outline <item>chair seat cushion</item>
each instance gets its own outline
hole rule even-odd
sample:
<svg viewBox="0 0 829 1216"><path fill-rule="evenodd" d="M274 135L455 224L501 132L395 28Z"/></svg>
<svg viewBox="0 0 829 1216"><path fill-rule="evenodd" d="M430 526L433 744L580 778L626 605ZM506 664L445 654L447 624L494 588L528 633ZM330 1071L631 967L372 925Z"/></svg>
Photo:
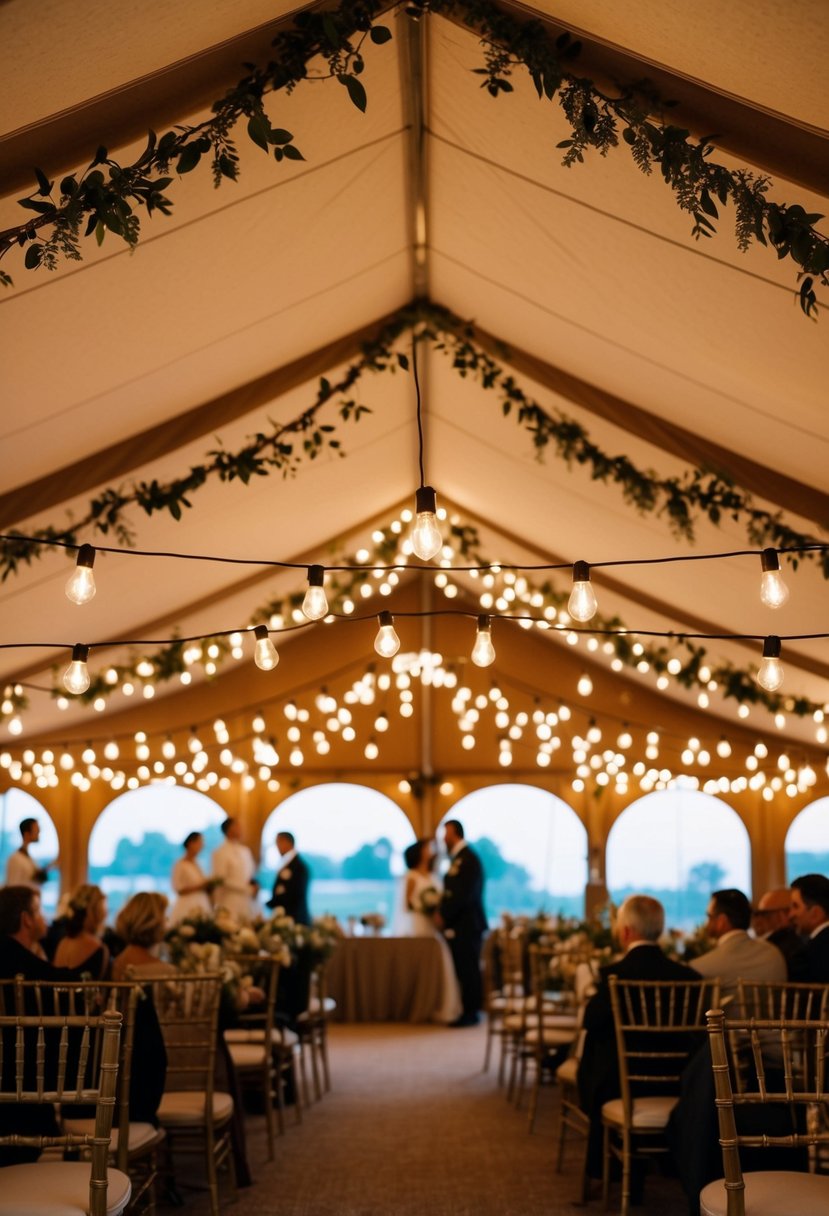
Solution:
<svg viewBox="0 0 829 1216"><path fill-rule="evenodd" d="M233 1042L228 1044L228 1050L237 1069L247 1069L264 1068L266 1061L266 1054L264 1041L243 1043Z"/></svg>
<svg viewBox="0 0 829 1216"><path fill-rule="evenodd" d="M335 999L329 996L325 996L321 1006L319 998L313 996L309 1001L308 1011L313 1015L317 1015L321 1012L326 1016L333 1015L337 1007L337 1003Z"/></svg>
<svg viewBox="0 0 829 1216"><path fill-rule="evenodd" d="M576 1085L579 1061L573 1055L564 1061L556 1071L555 1075L558 1081L563 1084L572 1085Z"/></svg>
<svg viewBox="0 0 829 1216"><path fill-rule="evenodd" d="M86 1216L89 1210L90 1166L88 1162L39 1162L31 1164L8 1166L0 1171L0 1216ZM126 1174L114 1169L108 1169L107 1216L120 1216L128 1204L131 1193L131 1183Z"/></svg>
<svg viewBox="0 0 829 1216"><path fill-rule="evenodd" d="M149 1123L141 1122L130 1122L129 1128L128 1142L130 1154L144 1151L155 1143L160 1143L164 1138L164 1131ZM71 1119L67 1118L62 1120L65 1130L72 1133L94 1135L95 1125L95 1118L83 1119ZM118 1127L113 1127L110 1142L110 1151L113 1155L117 1152L119 1140L119 1131Z"/></svg>
<svg viewBox="0 0 829 1216"><path fill-rule="evenodd" d="M162 1126L171 1128L191 1126L204 1124L206 1111L205 1104L205 1094L200 1091L170 1091L164 1093L158 1110L158 1119ZM214 1124L221 1124L229 1120L233 1113L233 1099L229 1094L218 1092L213 1094L213 1114Z"/></svg>
<svg viewBox="0 0 829 1216"><path fill-rule="evenodd" d="M819 1175L786 1171L760 1171L745 1174L745 1216L809 1216L825 1216L829 1209L829 1175ZM700 1194L700 1216L725 1216L727 1202L724 1178L707 1185Z"/></svg>
<svg viewBox="0 0 829 1216"><path fill-rule="evenodd" d="M639 1097L633 1101L633 1115L632 1124L634 1128L653 1130L664 1128L667 1124L671 1113L678 1100L676 1096L664 1095ZM622 1099L618 1098L602 1104L602 1121L621 1127L624 1122L624 1109Z"/></svg>
<svg viewBox="0 0 829 1216"><path fill-rule="evenodd" d="M575 1037L575 1030L567 1030L545 1025L541 1037L537 1027L532 1027L527 1030L524 1036L524 1042L529 1045L538 1044L540 1037L543 1044L550 1047L562 1047L570 1045Z"/></svg>
<svg viewBox="0 0 829 1216"><path fill-rule="evenodd" d="M224 1035L225 1041L228 1046L239 1044L261 1044L264 1036L264 1029L252 1029L236 1028L225 1030ZM293 1031L286 1027L274 1027L271 1032L271 1040L274 1045L289 1048L296 1046L299 1042L299 1036Z"/></svg>

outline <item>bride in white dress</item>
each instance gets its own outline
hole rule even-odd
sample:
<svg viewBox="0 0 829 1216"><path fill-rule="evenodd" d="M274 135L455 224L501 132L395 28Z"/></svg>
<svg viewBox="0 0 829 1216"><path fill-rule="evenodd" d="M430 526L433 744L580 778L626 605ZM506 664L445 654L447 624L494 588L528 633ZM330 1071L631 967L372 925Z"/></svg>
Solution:
<svg viewBox="0 0 829 1216"><path fill-rule="evenodd" d="M435 928L433 917L442 893L441 883L434 874L435 852L431 839L420 839L404 851L404 856L408 869L398 897L398 906L394 920L393 931L395 936L429 937L437 939L441 952L443 975L443 990L441 1003L432 1019L442 1023L452 1023L462 1014L460 990L450 951L445 939Z"/></svg>

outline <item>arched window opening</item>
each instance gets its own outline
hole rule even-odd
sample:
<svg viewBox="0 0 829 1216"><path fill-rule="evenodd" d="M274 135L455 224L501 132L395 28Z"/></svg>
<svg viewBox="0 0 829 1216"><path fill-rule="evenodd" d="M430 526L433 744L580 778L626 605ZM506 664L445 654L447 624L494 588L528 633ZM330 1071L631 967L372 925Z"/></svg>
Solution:
<svg viewBox="0 0 829 1216"><path fill-rule="evenodd" d="M651 793L626 808L613 825L608 839L606 864L607 884L612 900L618 905L629 894L646 893L660 900L666 908L666 926L690 931L704 920L707 903L712 890L736 887L751 897L751 860L749 834L736 812L721 800L694 790L675 788Z"/></svg>
<svg viewBox="0 0 829 1216"><path fill-rule="evenodd" d="M57 831L51 817L38 800L26 791L16 788L11 788L0 796L0 875L5 884L8 859L22 845L19 825L24 819L33 818L38 821L40 832L39 841L29 848L30 855L37 865L44 866L58 859L60 850ZM57 905L59 892L59 868L49 868L47 879L40 887L43 908L48 917L53 917Z"/></svg>
<svg viewBox="0 0 829 1216"><path fill-rule="evenodd" d="M786 836L785 847L787 882L808 873L820 873L829 876L829 797L822 797L803 809L792 822Z"/></svg>

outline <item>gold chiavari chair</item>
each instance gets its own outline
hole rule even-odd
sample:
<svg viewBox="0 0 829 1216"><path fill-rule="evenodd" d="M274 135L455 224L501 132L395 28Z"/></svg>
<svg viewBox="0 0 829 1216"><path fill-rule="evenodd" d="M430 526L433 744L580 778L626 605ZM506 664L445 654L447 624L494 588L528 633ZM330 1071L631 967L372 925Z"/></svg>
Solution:
<svg viewBox="0 0 829 1216"><path fill-rule="evenodd" d="M537 1109L538 1097L545 1073L550 1067L572 1044L578 1033L578 1017L567 990L564 994L551 987L557 951L552 945L532 944L528 950L531 993L531 999L525 1003L522 1062L517 1101L519 1105L524 1084L526 1062L532 1063L533 1076L528 1115L528 1131L533 1132Z"/></svg>
<svg viewBox="0 0 829 1216"><path fill-rule="evenodd" d="M829 1176L795 1170L743 1171L739 1149L776 1149L811 1150L829 1144L829 1129L809 1117L815 1107L825 1109L829 1098L826 1051L829 1021L789 1019L726 1019L722 1010L714 1009L707 1016L719 1127L725 1177L706 1186L700 1196L700 1216L790 1216L824 1216L829 1209ZM750 1116L751 1130L741 1127L740 1112Z"/></svg>
<svg viewBox="0 0 829 1216"><path fill-rule="evenodd" d="M505 1027L505 1018L511 1013L520 1012L526 993L524 972L525 934L519 927L501 926L491 934L484 951L484 1008L486 1019L486 1039L483 1072L489 1071L493 1039L498 1038L500 1042L498 1073L498 1085L503 1085L512 1032Z"/></svg>
<svg viewBox="0 0 829 1216"><path fill-rule="evenodd" d="M298 1017L296 1023L301 1042L308 1045L310 1056L315 1099L319 1100L323 1093L330 1091L330 1074L328 1048L328 1024L336 1010L336 1001L327 994L327 960L321 959L314 962L310 979L308 1006Z"/></svg>
<svg viewBox="0 0 829 1216"><path fill-rule="evenodd" d="M39 1149L89 1150L90 1161L49 1161L5 1166L0 1173L0 1212L5 1216L26 1216L27 1211L41 1215L47 1211L80 1216L121 1216L130 1200L131 1187L128 1175L108 1165L113 1114L115 1110L121 1014L109 1010L97 1016L55 1014L0 1016L0 1108L13 1104L17 1111L36 1105L44 1108L70 1102L96 1105L93 1133L7 1134L0 1136L0 1145ZM93 1060L99 1062L91 1084L89 1074Z"/></svg>
<svg viewBox="0 0 829 1216"><path fill-rule="evenodd" d="M578 1084L578 1074L586 1033L581 1027L587 1000L595 992L598 964L594 961L583 961L577 965L574 981L574 989L577 1006L577 1032L567 1057L557 1069L555 1075L560 1091L560 1105L557 1138L556 1172L561 1174L568 1131L583 1145L582 1178L582 1201L587 1202L589 1182L587 1171L587 1140L590 1124L588 1117L581 1108Z"/></svg>
<svg viewBox="0 0 829 1216"><path fill-rule="evenodd" d="M719 981L634 981L608 977L617 1048L621 1097L607 1102L602 1106L603 1140L603 1197L607 1205L609 1194L611 1157L616 1157L622 1164L621 1215L629 1216L632 1157L668 1152L664 1131L680 1093L680 1077L690 1055L703 1040L706 1029L705 1012L719 1002Z"/></svg>

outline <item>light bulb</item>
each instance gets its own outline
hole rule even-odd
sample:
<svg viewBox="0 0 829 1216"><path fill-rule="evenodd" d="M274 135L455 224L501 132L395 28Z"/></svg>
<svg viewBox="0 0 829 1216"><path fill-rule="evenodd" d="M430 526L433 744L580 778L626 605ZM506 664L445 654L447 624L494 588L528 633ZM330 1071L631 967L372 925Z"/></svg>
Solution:
<svg viewBox="0 0 829 1216"><path fill-rule="evenodd" d="M758 674L758 683L769 692L775 692L782 685L784 677L784 670L780 660L781 646L779 637L770 636L765 639L763 647L763 658Z"/></svg>
<svg viewBox="0 0 829 1216"><path fill-rule="evenodd" d="M577 561L573 567L573 585L568 604L569 615L574 619L580 622L587 622L595 615L598 606L596 596L590 580L590 568L587 562Z"/></svg>
<svg viewBox="0 0 829 1216"><path fill-rule="evenodd" d="M392 658L400 648L400 640L394 628L392 613L383 610L378 617L380 627L374 643L375 650L381 657Z"/></svg>
<svg viewBox="0 0 829 1216"><path fill-rule="evenodd" d="M421 486L416 493L416 520L411 536L412 547L416 556L423 560L430 560L440 551L443 542L441 534L437 526L436 511L436 492L431 486Z"/></svg>
<svg viewBox="0 0 829 1216"><path fill-rule="evenodd" d="M730 742L723 736L719 741L716 748L719 757L725 759L731 756L732 750Z"/></svg>
<svg viewBox="0 0 829 1216"><path fill-rule="evenodd" d="M320 565L311 565L308 569L308 579L309 585L302 604L302 612L310 620L318 620L324 617L328 611L328 603L324 588L324 568Z"/></svg>
<svg viewBox="0 0 829 1216"><path fill-rule="evenodd" d="M587 673L582 673L577 684L577 690L580 695L585 697L591 695L593 688L592 681Z"/></svg>
<svg viewBox="0 0 829 1216"><path fill-rule="evenodd" d="M267 625L262 624L255 627L254 634L256 639L254 656L256 666L263 671L269 671L275 668L280 660L275 647L269 637Z"/></svg>
<svg viewBox="0 0 829 1216"><path fill-rule="evenodd" d="M478 618L476 638L471 657L473 663L480 667L490 666L495 660L495 650L491 638L491 618L487 615L480 615Z"/></svg>
<svg viewBox="0 0 829 1216"><path fill-rule="evenodd" d="M96 593L96 588L93 570L95 551L93 545L85 544L80 547L78 553L76 567L66 584L65 593L70 600L79 605L89 603Z"/></svg>
<svg viewBox="0 0 829 1216"><path fill-rule="evenodd" d="M761 564L762 568L760 598L763 604L770 608L775 609L784 605L789 597L789 590L782 577L777 551L773 548L764 548L761 555Z"/></svg>
<svg viewBox="0 0 829 1216"><path fill-rule="evenodd" d="M90 686L90 676L87 665L89 647L81 644L76 644L73 649L72 660L63 677L64 686L72 694L79 695L87 691Z"/></svg>

